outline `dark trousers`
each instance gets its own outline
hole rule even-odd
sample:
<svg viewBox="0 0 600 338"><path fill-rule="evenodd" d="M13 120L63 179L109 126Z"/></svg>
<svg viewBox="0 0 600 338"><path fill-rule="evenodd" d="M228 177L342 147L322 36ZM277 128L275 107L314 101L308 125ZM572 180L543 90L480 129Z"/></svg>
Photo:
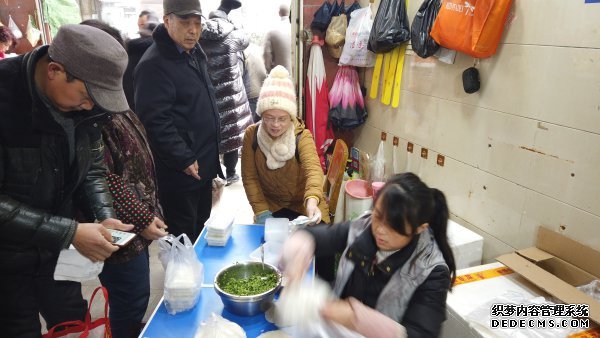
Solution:
<svg viewBox="0 0 600 338"><path fill-rule="evenodd" d="M121 263L105 263L103 270L99 277L102 284L108 289L110 310L109 316L112 333L112 337L117 338L129 338L138 337L141 326L140 324L148 306L150 294L149 261L148 249L147 248L138 255L138 256L127 262Z"/></svg>
<svg viewBox="0 0 600 338"><path fill-rule="evenodd" d="M84 320L87 309L87 303L82 296L80 283L67 281L55 281L53 277L57 255L41 254L35 250L21 252L16 255L12 252L7 252L0 250L0 299L2 303L0 307L0 335L4 337L41 337L41 326L39 316L41 314L50 328L59 323L76 320Z"/></svg>
<svg viewBox="0 0 600 338"><path fill-rule="evenodd" d="M179 192L166 192L159 190L159 199L163 208L165 218L165 222L168 226L168 232L176 236L186 232L193 244L199 236L206 221L210 216L212 205L212 181L204 183L200 188L191 191Z"/></svg>
<svg viewBox="0 0 600 338"><path fill-rule="evenodd" d="M238 151L237 149L230 152L223 154L223 163L226 168L226 177L230 177L236 174L236 166L239 158Z"/></svg>

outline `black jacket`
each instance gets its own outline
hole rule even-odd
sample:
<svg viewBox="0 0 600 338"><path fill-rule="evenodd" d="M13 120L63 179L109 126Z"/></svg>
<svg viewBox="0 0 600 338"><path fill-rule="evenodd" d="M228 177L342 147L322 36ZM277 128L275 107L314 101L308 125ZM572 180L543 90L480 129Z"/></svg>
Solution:
<svg viewBox="0 0 600 338"><path fill-rule="evenodd" d="M379 264L375 264L375 255L378 250L370 229L361 234L351 245L353 255L351 258L357 265L345 286L342 295L343 299L352 296L373 309L378 297L392 275L405 264L415 249L417 236L403 249L395 253ZM405 327L409 338L422 337L439 337L441 329L441 325L446 317L445 307L447 294L450 283L450 274L446 266L436 266L425 281L415 291L400 323ZM347 245L350 221L330 226L322 225L306 228L308 232L312 234L315 240L315 257L324 257L343 252ZM365 265L364 262L372 262Z"/></svg>
<svg viewBox="0 0 600 338"><path fill-rule="evenodd" d="M69 112L75 122L74 145L70 145L66 132L56 121L38 95L33 82L36 62L47 53L47 46L43 46L27 54L0 62L0 250L1 260L8 264L10 260L19 261L19 255L35 254L38 250L55 254L61 249L68 247L72 241L77 225L73 219L75 207L81 209L89 220L102 220L115 216L105 179L106 169L103 163L104 146L100 134L100 123L109 117L104 112ZM5 265L0 263L0 270L5 270ZM71 150L73 161L69 160Z"/></svg>
<svg viewBox="0 0 600 338"><path fill-rule="evenodd" d="M136 113L144 125L155 160L158 188L164 191L191 191L211 182L217 175L222 176L218 155L218 146L220 141L218 112L215 102L214 90L206 69L206 57L198 44L194 54L180 53L162 23L153 32L154 43L148 49L140 61L134 72L134 80ZM184 173L184 170L198 160L200 181Z"/></svg>
<svg viewBox="0 0 600 338"><path fill-rule="evenodd" d="M153 38L150 36L144 36L142 37L130 40L126 43L126 48L128 56L128 64L123 77L123 86L127 101L132 111L136 111L134 97L134 70L145 52L153 43Z"/></svg>
<svg viewBox="0 0 600 338"><path fill-rule="evenodd" d="M226 13L218 10L210 13L209 20L203 20L203 27L202 36L200 43L208 58L209 76L215 88L216 100L220 116L221 134L220 153L227 153L242 147L244 132L253 122L245 88L243 80L244 61L242 51L247 48L249 41L246 35L229 21Z"/></svg>

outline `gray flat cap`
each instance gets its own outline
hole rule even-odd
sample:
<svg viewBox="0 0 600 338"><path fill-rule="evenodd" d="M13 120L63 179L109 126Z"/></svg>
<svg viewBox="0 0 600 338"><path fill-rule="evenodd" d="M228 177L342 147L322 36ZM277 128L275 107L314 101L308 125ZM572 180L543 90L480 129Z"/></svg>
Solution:
<svg viewBox="0 0 600 338"><path fill-rule="evenodd" d="M128 61L127 53L117 40L107 33L97 28L85 25L68 24L61 26L49 49L49 56L56 62L64 66L65 70L85 83L88 93L96 105L107 112L118 113L130 110L123 90L122 81Z"/></svg>
<svg viewBox="0 0 600 338"><path fill-rule="evenodd" d="M189 15L191 14L201 16L202 14L201 6L199 0L164 0L163 3L164 15L173 14L180 16Z"/></svg>

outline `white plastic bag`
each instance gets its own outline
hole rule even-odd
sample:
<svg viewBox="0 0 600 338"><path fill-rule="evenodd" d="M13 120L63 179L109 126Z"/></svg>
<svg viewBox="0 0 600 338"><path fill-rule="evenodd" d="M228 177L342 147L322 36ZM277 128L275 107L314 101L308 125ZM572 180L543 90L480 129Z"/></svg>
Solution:
<svg viewBox="0 0 600 338"><path fill-rule="evenodd" d="M375 62L375 57L373 53L367 49L368 42L373 23L370 5L367 7L354 10L351 14L351 19L347 28L345 42L339 63L343 65L350 65L358 67L373 67Z"/></svg>
<svg viewBox="0 0 600 338"><path fill-rule="evenodd" d="M314 338L364 338L363 336L342 326L342 325L329 321L323 318L320 313L321 308L328 302L336 298L329 284L316 277L312 282L307 280L286 287L275 304L275 312L274 314L275 324L279 326L293 326L285 330L293 331L293 337Z"/></svg>
<svg viewBox="0 0 600 338"><path fill-rule="evenodd" d="M384 141L382 140L379 145L378 150L374 157L372 162L371 177L371 182L386 182L385 171L385 164L386 162L384 148Z"/></svg>
<svg viewBox="0 0 600 338"><path fill-rule="evenodd" d="M173 314L191 309L196 305L200 294L201 286L203 279L203 265L199 260L194 250L192 243L186 234L182 234L175 239L172 244L169 260L165 274L164 291L164 297L165 303L168 313Z"/></svg>
<svg viewBox="0 0 600 338"><path fill-rule="evenodd" d="M12 33L15 39L20 39L24 36L23 35L20 29L16 23L13 19L11 15L9 13L9 22L8 26Z"/></svg>
<svg viewBox="0 0 600 338"><path fill-rule="evenodd" d="M176 239L175 238L172 234L168 234L158 240L159 250L158 257L164 270L166 271L169 260L170 259L172 244Z"/></svg>
<svg viewBox="0 0 600 338"><path fill-rule="evenodd" d="M246 335L243 329L237 324L222 317L212 312L211 317L208 321L202 322L196 333L195 338L246 338Z"/></svg>

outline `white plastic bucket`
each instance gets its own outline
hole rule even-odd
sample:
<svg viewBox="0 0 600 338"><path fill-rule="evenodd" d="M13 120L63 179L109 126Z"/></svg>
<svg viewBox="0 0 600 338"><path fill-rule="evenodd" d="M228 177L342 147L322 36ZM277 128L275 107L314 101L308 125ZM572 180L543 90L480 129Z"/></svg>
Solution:
<svg viewBox="0 0 600 338"><path fill-rule="evenodd" d="M372 204L372 191L369 189L367 181L357 179L348 181L345 186L346 199L345 200L345 220L347 221L355 219L371 208Z"/></svg>

